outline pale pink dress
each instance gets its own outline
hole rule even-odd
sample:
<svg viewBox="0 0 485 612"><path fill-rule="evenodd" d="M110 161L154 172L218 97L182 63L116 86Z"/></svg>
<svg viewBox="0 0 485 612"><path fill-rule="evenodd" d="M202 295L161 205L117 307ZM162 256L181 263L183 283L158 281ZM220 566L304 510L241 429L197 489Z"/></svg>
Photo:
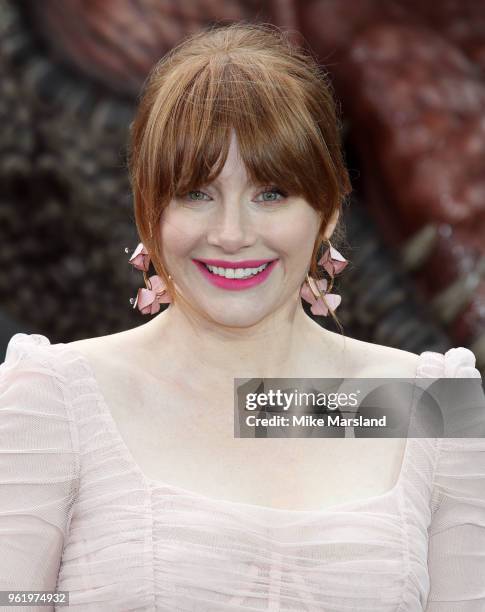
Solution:
<svg viewBox="0 0 485 612"><path fill-rule="evenodd" d="M51 344L44 335L17 334L10 339L5 362L0 367L0 590L16 589L69 590L70 608L79 611L193 611L424 612L485 612L485 440L477 438L409 438L398 482L385 494L316 511L291 511L215 499L146 478L128 450L104 401L87 359L66 344ZM417 377L480 377L473 353L462 346L442 353L425 352L420 355Z"/></svg>

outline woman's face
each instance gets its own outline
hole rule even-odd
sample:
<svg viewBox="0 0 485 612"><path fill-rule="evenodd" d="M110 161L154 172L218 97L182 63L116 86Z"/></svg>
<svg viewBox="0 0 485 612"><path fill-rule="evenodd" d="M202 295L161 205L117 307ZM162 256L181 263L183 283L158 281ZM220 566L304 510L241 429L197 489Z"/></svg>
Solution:
<svg viewBox="0 0 485 612"><path fill-rule="evenodd" d="M227 159L221 174L212 184L203 186L171 201L162 216L160 228L161 233L162 257L178 291L200 313L222 325L233 327L247 327L255 324L285 306L293 308L308 267L320 223L320 215L302 198L283 195L274 185L249 185L245 168L239 156L237 141L233 134ZM225 273L231 264L238 265L234 276L245 276L249 267L252 274L261 262L271 262L267 269L248 278L224 278L232 275L232 271ZM200 261L218 260L214 275Z"/></svg>

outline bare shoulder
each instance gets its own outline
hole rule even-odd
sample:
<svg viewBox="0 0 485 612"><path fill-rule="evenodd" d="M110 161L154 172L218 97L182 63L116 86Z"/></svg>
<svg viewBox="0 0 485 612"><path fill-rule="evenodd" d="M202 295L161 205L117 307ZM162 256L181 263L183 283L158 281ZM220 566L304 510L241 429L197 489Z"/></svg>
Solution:
<svg viewBox="0 0 485 612"><path fill-rule="evenodd" d="M396 348L357 340L351 338L352 349L356 357L356 362L358 366L359 376L369 377L404 378L414 378L415 377L420 355L419 354Z"/></svg>
<svg viewBox="0 0 485 612"><path fill-rule="evenodd" d="M124 331L103 336L83 339L74 341L66 344L72 349L83 355L97 372L101 372L114 366L119 367L122 363L127 361L126 356L133 353L136 347L136 337L135 328Z"/></svg>
<svg viewBox="0 0 485 612"><path fill-rule="evenodd" d="M112 340L112 336L108 335L108 336L95 337L78 340L67 343L67 346L89 359L101 360L102 361L104 357L111 353L115 347Z"/></svg>
<svg viewBox="0 0 485 612"><path fill-rule="evenodd" d="M419 354L396 348L356 339L348 336L344 337L337 333L326 330L322 346L326 352L330 351L337 356L336 367L341 371L346 372L346 376L357 378L361 377L374 378L384 377L389 378L415 378L420 356Z"/></svg>
<svg viewBox="0 0 485 612"><path fill-rule="evenodd" d="M74 341L66 344L73 350L84 357L95 380L99 391L113 414L118 415L119 423L124 418L129 418L143 397L143 382L138 365L140 360L136 351L137 344L132 330L127 330L122 332Z"/></svg>

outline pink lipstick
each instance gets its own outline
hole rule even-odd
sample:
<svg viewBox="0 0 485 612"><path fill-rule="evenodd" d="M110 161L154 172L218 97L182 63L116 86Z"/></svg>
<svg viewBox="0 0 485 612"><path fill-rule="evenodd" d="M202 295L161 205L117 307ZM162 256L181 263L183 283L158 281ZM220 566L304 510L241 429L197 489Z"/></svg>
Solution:
<svg viewBox="0 0 485 612"><path fill-rule="evenodd" d="M256 268L266 263L273 261L272 259L252 260L229 261L214 259L199 259L194 261L199 261L212 266L227 268Z"/></svg>
<svg viewBox="0 0 485 612"><path fill-rule="evenodd" d="M275 266L278 260L247 260L236 262L232 262L220 260L197 260L193 259L194 264L197 266L205 278L215 286L224 289L237 291L247 289L260 284L268 278ZM204 264L205 263L212 266L227 268L255 268L270 262L264 270L246 279L240 278L227 278L210 272Z"/></svg>

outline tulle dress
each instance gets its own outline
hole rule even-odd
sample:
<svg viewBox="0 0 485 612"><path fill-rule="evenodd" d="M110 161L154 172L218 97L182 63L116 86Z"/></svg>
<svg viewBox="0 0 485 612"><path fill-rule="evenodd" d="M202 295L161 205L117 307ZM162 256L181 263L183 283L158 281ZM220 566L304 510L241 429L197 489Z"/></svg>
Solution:
<svg viewBox="0 0 485 612"><path fill-rule="evenodd" d="M480 438L408 438L398 482L385 494L316 511L284 510L211 498L147 478L132 457L99 390L90 365L85 357L65 343L53 344L42 334L14 334L9 343L5 361L0 367L0 590L56 590L69 592L69 607L53 605L41 608L19 606L18 610L139 611L175 611L442 612L485 612L485 440ZM420 354L416 377L481 378L472 352L460 346L441 353L427 352Z"/></svg>

